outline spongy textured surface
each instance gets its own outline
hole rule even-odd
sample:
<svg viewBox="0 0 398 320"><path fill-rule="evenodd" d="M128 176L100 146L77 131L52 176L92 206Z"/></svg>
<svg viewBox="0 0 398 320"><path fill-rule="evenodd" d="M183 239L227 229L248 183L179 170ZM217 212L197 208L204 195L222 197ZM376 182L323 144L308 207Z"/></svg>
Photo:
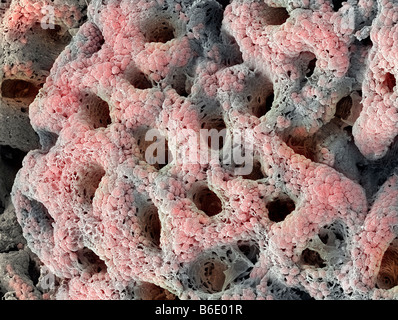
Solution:
<svg viewBox="0 0 398 320"><path fill-rule="evenodd" d="M25 153L9 147L1 146L0 149L0 217L0 297L6 299L42 299L42 294L36 287L40 271L41 261L29 249L26 245L26 241L22 234L22 230L17 220L15 209L11 202L10 194L14 178L16 173L21 166L22 159Z"/></svg>
<svg viewBox="0 0 398 320"><path fill-rule="evenodd" d="M22 150L26 152L40 147L38 137L31 127L28 116L28 106L34 99L47 77L55 59L70 41L72 37L71 33L83 23L86 17L86 1L82 0L53 1L45 0L36 1L28 0L22 0L14 1L9 0L0 2L0 82L1 86L0 95L0 145L6 145Z"/></svg>
<svg viewBox="0 0 398 320"><path fill-rule="evenodd" d="M31 127L29 117L29 104L32 102L45 81L56 58L69 42L77 29L86 19L87 1L39 1L25 0L15 1L8 0L0 2L0 296L9 299L36 299L42 297L41 292L36 288L41 261L26 247L26 241L23 237L21 228L17 221L14 208L10 200L10 193L15 175L22 165L22 160L27 151L40 147L38 136Z"/></svg>
<svg viewBox="0 0 398 320"><path fill-rule="evenodd" d="M373 81L379 55L388 61L380 34L385 26L395 25L395 1L346 1L339 8L339 1L270 1L234 0L225 9L216 1L94 0L89 7L89 18L57 60L42 90L30 107L30 119L43 148L29 153L13 187L13 202L28 245L60 282L50 297L61 299L148 299L152 298L209 299L320 299L397 298L398 180L394 145L387 151L393 137L395 82L393 65L388 65L389 76L380 78L392 93L387 96ZM251 133L240 147L254 154L254 173L238 176L233 167L217 159L206 163L183 161L219 151L209 148L197 150L192 148L190 133L198 132L202 128ZM146 163L144 136L149 129L158 129L172 154L165 165ZM378 95L382 97L386 108L374 110ZM372 115L380 112L380 121L370 130ZM385 154L383 161L375 159Z"/></svg>

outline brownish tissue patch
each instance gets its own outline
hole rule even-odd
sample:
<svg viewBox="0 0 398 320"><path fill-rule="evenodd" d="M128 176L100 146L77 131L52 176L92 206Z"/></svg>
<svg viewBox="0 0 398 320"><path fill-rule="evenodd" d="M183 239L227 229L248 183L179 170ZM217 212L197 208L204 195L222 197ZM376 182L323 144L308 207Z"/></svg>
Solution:
<svg viewBox="0 0 398 320"><path fill-rule="evenodd" d="M390 289L398 285L398 247L391 244L384 254L381 264L380 270L376 282L376 287L383 289Z"/></svg>

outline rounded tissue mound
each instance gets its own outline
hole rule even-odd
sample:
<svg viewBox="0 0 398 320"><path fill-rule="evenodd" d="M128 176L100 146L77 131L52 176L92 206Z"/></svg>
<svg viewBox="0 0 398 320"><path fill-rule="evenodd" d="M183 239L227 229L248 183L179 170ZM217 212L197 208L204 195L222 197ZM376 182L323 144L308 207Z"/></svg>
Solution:
<svg viewBox="0 0 398 320"><path fill-rule="evenodd" d="M28 245L60 283L48 294L55 299L397 299L398 175L396 157L397 116L394 50L398 5L392 2L358 1L274 1L246 0L218 1L92 0L88 9L88 18L56 61L44 86L29 108L30 120L42 143L42 149L27 153L11 194ZM34 82L3 82L3 98L31 98L36 90Z"/></svg>
<svg viewBox="0 0 398 320"><path fill-rule="evenodd" d="M57 57L71 40L73 34L86 19L87 11L87 1L83 0L1 0L0 5L0 94L0 145L8 145L26 152L40 147L39 139L36 133L32 128L29 121L29 106L38 94L44 83Z"/></svg>

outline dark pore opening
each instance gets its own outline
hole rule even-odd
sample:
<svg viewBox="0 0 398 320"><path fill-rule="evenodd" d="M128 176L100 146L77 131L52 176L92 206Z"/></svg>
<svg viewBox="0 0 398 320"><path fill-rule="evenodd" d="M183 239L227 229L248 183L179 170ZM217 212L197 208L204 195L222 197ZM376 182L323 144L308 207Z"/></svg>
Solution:
<svg viewBox="0 0 398 320"><path fill-rule="evenodd" d="M350 115L353 102L351 96L346 96L339 100L339 101L336 105L336 109L335 116L341 119L346 120L349 116Z"/></svg>
<svg viewBox="0 0 398 320"><path fill-rule="evenodd" d="M361 40L360 41L361 44L367 46L372 46L373 44L373 43L370 36L367 37Z"/></svg>
<svg viewBox="0 0 398 320"><path fill-rule="evenodd" d="M308 248L304 249L301 255L301 260L303 264L308 265L314 266L317 268L322 268L326 266L324 261L320 256L320 254L316 251L315 251Z"/></svg>
<svg viewBox="0 0 398 320"><path fill-rule="evenodd" d="M141 300L178 300L178 297L177 297L169 291L168 290L149 282L145 282L140 286L139 291Z"/></svg>
<svg viewBox="0 0 398 320"><path fill-rule="evenodd" d="M237 245L240 251L254 264L256 264L258 260L260 251L258 245L253 241L245 241L239 240L241 241L238 241Z"/></svg>
<svg viewBox="0 0 398 320"><path fill-rule="evenodd" d="M202 122L201 128L208 130L207 132L203 131L204 134L207 134L207 144L210 149L215 150L219 150L223 148L226 138L226 125L224 121L221 116L219 117L205 117Z"/></svg>
<svg viewBox="0 0 398 320"><path fill-rule="evenodd" d="M40 87L28 81L17 79L8 79L4 80L1 86L1 93L3 98L8 98L13 99L19 102L23 102L29 104L33 102L40 89Z"/></svg>
<svg viewBox="0 0 398 320"><path fill-rule="evenodd" d="M261 167L261 163L257 160L254 160L252 169L250 173L246 175L242 175L242 178L252 180L259 180L265 178L265 176L262 171Z"/></svg>
<svg viewBox="0 0 398 320"><path fill-rule="evenodd" d="M156 42L165 43L175 38L175 30L173 26L166 20L159 20L147 26L146 31L147 29L146 35L147 41L150 42Z"/></svg>
<svg viewBox="0 0 398 320"><path fill-rule="evenodd" d="M40 265L37 264L36 261L31 258L29 260L28 268L28 272L29 276L32 281L34 285L37 285L40 277Z"/></svg>
<svg viewBox="0 0 398 320"><path fill-rule="evenodd" d="M227 8L225 7L230 4L230 0L217 0L217 1L223 8L223 9Z"/></svg>
<svg viewBox="0 0 398 320"><path fill-rule="evenodd" d="M398 285L398 238L393 241L385 252L382 259L380 269L376 282L376 286L379 288L388 290Z"/></svg>
<svg viewBox="0 0 398 320"><path fill-rule="evenodd" d="M316 62L317 60L318 59L314 58L310 60L307 67L306 77L311 77L314 72L316 66Z"/></svg>
<svg viewBox="0 0 398 320"><path fill-rule="evenodd" d="M247 101L247 108L248 112L260 119L264 115L271 110L275 96L274 95L273 85L272 81L268 77L268 76L259 72L256 72L253 77L248 84L249 91L246 97Z"/></svg>
<svg viewBox="0 0 398 320"><path fill-rule="evenodd" d="M389 92L392 92L393 90L396 85L396 80L395 76L391 73L386 73L385 76L385 80L383 81L383 85L387 88Z"/></svg>
<svg viewBox="0 0 398 320"><path fill-rule="evenodd" d="M176 91L179 95L184 97L188 97L191 92L191 85L187 78L186 74L179 74L177 75L173 75L171 84L172 88L176 90Z"/></svg>
<svg viewBox="0 0 398 320"><path fill-rule="evenodd" d="M291 212L295 210L295 205L294 201L289 198L279 198L275 200L270 202L265 206L268 210L268 216L271 221L276 222L280 222L284 220Z"/></svg>
<svg viewBox="0 0 398 320"><path fill-rule="evenodd" d="M342 4L346 1L338 0L332 0L332 6L334 11L337 12L342 6Z"/></svg>
<svg viewBox="0 0 398 320"><path fill-rule="evenodd" d="M286 22L286 21L289 17L289 13L288 12L285 8L281 7L271 7L267 6L264 11L265 24L270 25L281 25Z"/></svg>
<svg viewBox="0 0 398 320"><path fill-rule="evenodd" d="M146 126L142 126L136 130L133 134L136 139L142 158L149 164L153 166L158 170L159 170L171 163L173 159L172 154L169 148L167 139L161 135L160 131L154 129Z"/></svg>
<svg viewBox="0 0 398 320"><path fill-rule="evenodd" d="M286 142L289 147L293 149L295 153L305 156L307 158L313 160L311 161L316 161L316 154L315 149L316 151L315 140L311 137L305 138L295 137L291 135L289 135L288 139Z"/></svg>
<svg viewBox="0 0 398 320"><path fill-rule="evenodd" d="M258 104L253 110L253 115L259 118L263 116L269 111L270 111L273 104L274 98L274 93L272 92L268 94L265 99L262 97L258 97L257 100Z"/></svg>
<svg viewBox="0 0 398 320"><path fill-rule="evenodd" d="M108 103L96 95L92 94L88 94L85 98L85 111L89 119L89 122L93 125L95 129L101 128L105 128L112 123L110 115L110 111Z"/></svg>
<svg viewBox="0 0 398 320"><path fill-rule="evenodd" d="M141 72L138 72L136 73L130 77L129 81L135 88L143 90L152 88L153 87L152 84L145 74Z"/></svg>
<svg viewBox="0 0 398 320"><path fill-rule="evenodd" d="M154 245L155 247L159 247L160 245L161 231L161 224L159 216L157 207L151 202L149 206L145 211L142 218L143 226L144 231L146 235Z"/></svg>
<svg viewBox="0 0 398 320"><path fill-rule="evenodd" d="M1 145L0 148L0 157L3 162L8 166L15 169L21 169L23 160L27 153L15 148L9 147L11 146Z"/></svg>
<svg viewBox="0 0 398 320"><path fill-rule="evenodd" d="M86 247L84 247L84 248L77 251L77 261L83 270L95 273L104 272L108 271L105 262L99 258L99 256L90 249Z"/></svg>
<svg viewBox="0 0 398 320"><path fill-rule="evenodd" d="M78 172L73 173L76 184L76 193L78 197L82 198L86 202L92 204L93 198L94 200L95 193L98 188L100 183L106 172L101 166L97 165L91 165Z"/></svg>
<svg viewBox="0 0 398 320"><path fill-rule="evenodd" d="M62 29L63 28L59 25L54 25L50 26L48 27L50 28L44 29L49 37L51 39L55 41L59 40L61 37L60 33Z"/></svg>
<svg viewBox="0 0 398 320"><path fill-rule="evenodd" d="M226 264L220 261L215 259L210 260L206 261L200 266L198 277L200 282L200 287L204 292L211 293L216 293L222 291L225 281L225 276L224 272L228 269Z"/></svg>
<svg viewBox="0 0 398 320"><path fill-rule="evenodd" d="M210 217L219 214L222 210L222 203L218 196L206 186L203 186L193 194L193 199L192 199L197 208L202 211L207 215Z"/></svg>

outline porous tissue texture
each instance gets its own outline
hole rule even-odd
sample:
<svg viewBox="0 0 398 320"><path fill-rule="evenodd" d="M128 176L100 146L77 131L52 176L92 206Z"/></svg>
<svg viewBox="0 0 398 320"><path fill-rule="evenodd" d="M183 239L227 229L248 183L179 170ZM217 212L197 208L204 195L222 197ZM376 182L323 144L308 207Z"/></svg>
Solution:
<svg viewBox="0 0 398 320"><path fill-rule="evenodd" d="M23 237L21 228L17 221L14 208L11 202L10 194L15 174L21 166L23 157L29 150L40 148L39 139L29 123L29 105L33 100L44 83L46 78L55 59L70 41L73 35L81 24L86 20L87 1L34 1L30 0L12 1L3 0L0 4L0 297L7 299L38 299L43 296L36 286L39 278L41 261L26 247L26 241Z"/></svg>
<svg viewBox="0 0 398 320"><path fill-rule="evenodd" d="M7 145L25 152L40 147L38 136L30 125L28 115L28 108L42 86L56 58L70 41L74 32L84 21L86 17L86 2L82 0L69 0L65 1L55 0L41 0L37 1L27 0L5 0L0 3L0 132L0 145Z"/></svg>
<svg viewBox="0 0 398 320"><path fill-rule="evenodd" d="M12 198L27 244L45 266L41 273L43 298L59 299L396 299L398 295L398 228L397 115L396 60L398 1L257 0L234 0L230 2L169 0L93 0L88 8L88 18L55 62L45 84L29 108L30 121L40 140L41 148L28 153L13 185ZM194 149L195 134L201 129L226 130L230 136L251 132L238 145L243 153L253 155L253 171L241 175L238 163L225 161L227 144ZM151 145L143 137L155 128L167 154L164 163L148 161L146 154ZM15 287L25 280L10 267ZM198 161L210 153L210 161ZM30 288L29 298L36 293Z"/></svg>

